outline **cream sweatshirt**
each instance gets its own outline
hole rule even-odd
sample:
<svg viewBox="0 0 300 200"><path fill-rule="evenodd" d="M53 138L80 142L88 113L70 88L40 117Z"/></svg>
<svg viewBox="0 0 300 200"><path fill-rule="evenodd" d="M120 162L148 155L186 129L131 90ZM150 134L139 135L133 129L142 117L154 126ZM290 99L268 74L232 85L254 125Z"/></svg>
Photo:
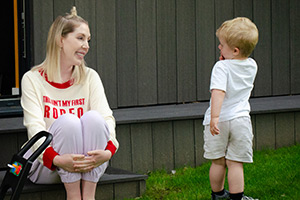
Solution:
<svg viewBox="0 0 300 200"><path fill-rule="evenodd" d="M84 82L80 84L74 84L70 81L62 84L50 82L43 76L41 72L34 70L29 71L23 76L21 84L22 88L21 105L23 109L24 117L24 126L27 128L29 140L37 133L44 130L47 131L53 122L61 115L66 113L70 113L80 117L86 112L90 110L95 110L99 112L108 124L110 133L110 139L106 148L114 154L117 151L119 144L116 138L115 127L115 120L113 116L113 113L108 104L103 85L99 76L95 70L85 67L86 74L86 78ZM38 160L43 164L49 168L51 168L52 162L54 155L44 155L48 151L44 151L39 157ZM40 140L34 145L32 150L35 151L44 140ZM49 164L44 163L46 157L49 159L45 162Z"/></svg>

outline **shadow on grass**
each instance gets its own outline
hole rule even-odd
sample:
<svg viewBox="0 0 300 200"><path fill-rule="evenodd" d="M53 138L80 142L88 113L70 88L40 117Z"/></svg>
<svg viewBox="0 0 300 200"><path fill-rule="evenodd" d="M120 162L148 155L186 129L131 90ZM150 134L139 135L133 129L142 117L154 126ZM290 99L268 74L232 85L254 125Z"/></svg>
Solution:
<svg viewBox="0 0 300 200"><path fill-rule="evenodd" d="M290 147L282 148L275 150L266 150L254 152L254 164L244 164L245 182L245 194L263 200L280 200L284 199L289 200L296 200L300 199L300 145L296 145ZM147 181L147 188L145 194L141 197L135 199L143 200L152 200L156 199L165 200L191 200L195 199L200 200L209 200L211 191L208 174L210 165L210 163L207 163L195 168L187 167L176 169L176 174L169 173L164 170L156 171L149 173L149 177ZM224 186L228 188L227 181Z"/></svg>

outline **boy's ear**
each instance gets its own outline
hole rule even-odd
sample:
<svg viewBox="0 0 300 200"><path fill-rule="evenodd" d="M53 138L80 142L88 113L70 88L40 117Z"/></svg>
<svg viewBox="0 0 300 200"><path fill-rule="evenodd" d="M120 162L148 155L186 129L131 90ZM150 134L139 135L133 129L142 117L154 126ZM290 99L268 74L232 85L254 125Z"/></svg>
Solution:
<svg viewBox="0 0 300 200"><path fill-rule="evenodd" d="M235 47L233 53L236 57L238 54L239 56L240 52L239 48Z"/></svg>

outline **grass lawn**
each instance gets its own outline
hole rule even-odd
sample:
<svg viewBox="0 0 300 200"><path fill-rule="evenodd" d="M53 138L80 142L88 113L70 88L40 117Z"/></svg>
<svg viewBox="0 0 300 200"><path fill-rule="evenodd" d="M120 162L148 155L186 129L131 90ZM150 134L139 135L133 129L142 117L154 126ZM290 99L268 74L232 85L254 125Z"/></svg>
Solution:
<svg viewBox="0 0 300 200"><path fill-rule="evenodd" d="M300 200L300 145L295 145L295 146L274 150L254 151L254 164L244 164L245 180L245 195L251 196L263 200ZM209 200L211 192L208 175L210 163L207 163L195 168L188 167L177 169L175 174L169 173L165 171L159 171L151 172L147 181L147 188L145 194L141 197L135 199L144 200L162 199L167 200L195 200ZM228 188L227 183L226 184L225 188Z"/></svg>

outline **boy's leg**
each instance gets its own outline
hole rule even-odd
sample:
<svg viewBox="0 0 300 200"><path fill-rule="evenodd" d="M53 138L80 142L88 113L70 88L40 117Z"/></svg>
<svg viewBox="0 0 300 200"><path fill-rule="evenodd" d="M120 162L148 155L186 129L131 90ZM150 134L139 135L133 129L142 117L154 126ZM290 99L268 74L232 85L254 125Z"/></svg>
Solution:
<svg viewBox="0 0 300 200"><path fill-rule="evenodd" d="M231 126L230 132L231 134L226 156L226 162L228 170L228 181L231 200L235 200L236 199L241 200L243 196L244 190L244 176L243 163L253 163L253 158L252 141L253 139L252 126L250 117L240 117L230 121L230 128Z"/></svg>
<svg viewBox="0 0 300 200"><path fill-rule="evenodd" d="M212 160L212 162L209 175L210 179L210 182L212 190L212 198L213 200L222 199L228 199L228 191L224 191L224 186L226 170L225 154L228 140L228 136L229 132L228 122L219 122L218 126L221 132L219 135L214 136L211 134L209 125L206 125L204 131L204 152L205 150L204 157L207 159Z"/></svg>
<svg viewBox="0 0 300 200"><path fill-rule="evenodd" d="M244 176L243 167L243 163L234 161L226 160L226 162L228 170L228 178L229 190L231 194L233 194L242 193L244 190Z"/></svg>
<svg viewBox="0 0 300 200"><path fill-rule="evenodd" d="M212 160L212 162L209 173L210 182L212 190L212 191L216 193L221 191L224 189L224 185L226 172L226 162L224 156L223 158Z"/></svg>

